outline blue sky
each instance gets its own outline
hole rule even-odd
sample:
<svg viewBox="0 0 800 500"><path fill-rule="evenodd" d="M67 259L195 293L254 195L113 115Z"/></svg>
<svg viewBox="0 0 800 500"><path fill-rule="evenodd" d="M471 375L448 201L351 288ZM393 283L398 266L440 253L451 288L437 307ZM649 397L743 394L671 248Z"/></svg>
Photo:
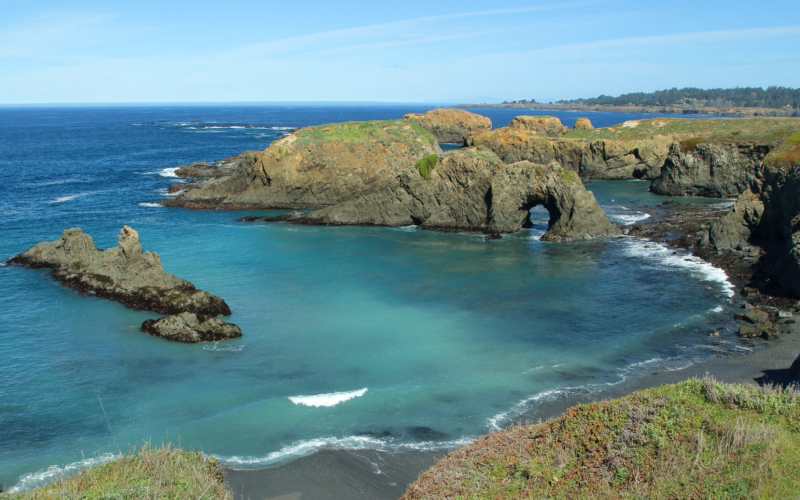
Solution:
<svg viewBox="0 0 800 500"><path fill-rule="evenodd" d="M0 24L0 103L331 101L464 102L527 99L547 100L655 90L672 87L800 86L800 1L682 1L460 1L347 2L226 0L152 1L38 0L34 2L4 2Z"/></svg>

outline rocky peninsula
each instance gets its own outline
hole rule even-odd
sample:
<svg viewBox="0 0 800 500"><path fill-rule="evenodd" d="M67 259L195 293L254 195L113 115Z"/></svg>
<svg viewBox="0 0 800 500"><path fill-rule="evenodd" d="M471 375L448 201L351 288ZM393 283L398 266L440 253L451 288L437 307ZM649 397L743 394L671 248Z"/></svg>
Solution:
<svg viewBox="0 0 800 500"><path fill-rule="evenodd" d="M445 108L431 110L424 114L414 113L405 114L404 118L415 122L430 132L436 139L440 143L464 144L468 136L474 133L491 130L493 125L489 118L462 110Z"/></svg>
<svg viewBox="0 0 800 500"><path fill-rule="evenodd" d="M40 243L9 260L9 263L22 265L33 268L53 268L53 276L68 286L82 292L117 301L129 307L153 311L170 316L169 321L159 320L156 324L170 323L171 328L154 326L149 319L141 328L148 333L173 340L192 342L224 340L241 336L241 330L236 326L212 318L231 315L230 308L224 300L205 291L196 289L193 284L164 271L157 253L143 250L137 232L128 226L123 226L118 237L119 246L101 250L97 249L92 238L78 228L71 228L64 231L59 239Z"/></svg>
<svg viewBox="0 0 800 500"><path fill-rule="evenodd" d="M549 230L544 239L562 241L618 234L617 228L610 223L591 193L586 191L577 175L556 164L538 164L522 161L507 165L495 153L484 147L469 148L443 154L435 137L413 119L395 121L343 123L303 129L275 142L264 151L244 153L233 175L225 178L209 180L163 202L167 206L213 209L271 208L316 209L308 215L294 214L281 220L297 224L403 226L412 224L431 229L484 232L490 234L516 232L527 224L531 207L542 204L551 212Z"/></svg>

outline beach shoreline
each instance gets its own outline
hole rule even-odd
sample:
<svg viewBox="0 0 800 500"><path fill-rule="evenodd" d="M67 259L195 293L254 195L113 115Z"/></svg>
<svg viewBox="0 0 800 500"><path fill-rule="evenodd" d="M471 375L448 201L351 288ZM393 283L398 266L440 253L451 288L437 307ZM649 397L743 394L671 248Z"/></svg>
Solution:
<svg viewBox="0 0 800 500"><path fill-rule="evenodd" d="M422 451L322 450L315 453L274 467L252 470L239 470L227 469L227 484L237 500L356 500L360 499L393 500L401 497L409 484L451 450ZM800 324L783 324L780 329L792 332L772 341L757 341L766 344L751 352L726 357L703 360L679 370L656 372L638 378L625 385L590 394L572 394L559 399L543 402L530 411L515 419L511 423L535 423L553 418L575 405L623 397L633 392L689 379L709 375L722 382L731 383L785 385L791 383L789 368L800 352Z"/></svg>

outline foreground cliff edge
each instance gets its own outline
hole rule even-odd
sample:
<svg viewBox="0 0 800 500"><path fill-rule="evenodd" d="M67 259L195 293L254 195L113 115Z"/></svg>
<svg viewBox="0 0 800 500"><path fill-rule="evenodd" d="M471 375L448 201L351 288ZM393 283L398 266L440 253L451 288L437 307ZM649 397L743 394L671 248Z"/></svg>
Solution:
<svg viewBox="0 0 800 500"><path fill-rule="evenodd" d="M403 500L440 499L506 499L529 498L573 499L694 498L796 498L800 491L800 393L795 389L721 384L709 377L637 392L621 399L573 407L561 416L540 425L517 426L491 434L456 450L420 477L405 493Z"/></svg>
<svg viewBox="0 0 800 500"><path fill-rule="evenodd" d="M618 228L611 224L591 193L586 191L577 175L554 164L538 165L525 160L507 165L493 152L485 148L469 148L443 153L433 135L411 119L383 122L352 122L305 128L273 143L265 151L244 153L232 176L205 181L163 202L167 206L208 209L316 209L308 215L299 214L282 220L296 224L405 226L414 224L423 228L491 233L512 233L528 225L530 208L542 204L550 213L549 229L542 239L552 241L568 241L618 234Z"/></svg>
<svg viewBox="0 0 800 500"><path fill-rule="evenodd" d="M33 268L51 268L55 278L78 291L117 301L129 307L154 311L171 316L156 321L148 320L142 325L142 331L171 340L194 343L241 337L241 330L236 326L219 320L215 317L231 315L230 307L220 298L198 289L190 282L165 273L157 253L143 250L136 231L124 225L118 236L119 246L101 250L97 249L91 237L78 228L66 229L58 240L40 243L9 260L9 263L22 265Z"/></svg>

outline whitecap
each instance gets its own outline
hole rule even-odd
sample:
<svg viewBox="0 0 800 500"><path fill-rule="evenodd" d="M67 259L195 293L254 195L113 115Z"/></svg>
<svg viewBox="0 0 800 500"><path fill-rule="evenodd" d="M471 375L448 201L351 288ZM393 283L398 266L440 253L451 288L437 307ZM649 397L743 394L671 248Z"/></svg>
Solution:
<svg viewBox="0 0 800 500"><path fill-rule="evenodd" d="M362 397L368 391L367 387L359 390L347 392L339 392L324 394L302 396L294 396L287 398L297 405L302 405L310 407L331 407L355 398Z"/></svg>
<svg viewBox="0 0 800 500"><path fill-rule="evenodd" d="M295 442L278 450L261 457L253 456L235 456L229 457L214 455L213 456L229 467L258 468L274 465L311 454L322 449L345 450L363 450L394 451L409 450L424 451L450 449L471 443L476 438L472 436L466 436L455 440L400 443L393 443L391 438L381 439L369 436L349 436L341 438L327 437Z"/></svg>
<svg viewBox="0 0 800 500"><path fill-rule="evenodd" d="M18 484L8 490L8 493L18 493L30 490L48 483L59 478L68 477L91 467L109 462L119 457L111 453L98 456L94 458L88 459L62 466L52 466L34 473L21 476Z"/></svg>
<svg viewBox="0 0 800 500"><path fill-rule="evenodd" d="M48 203L61 203L73 200L80 197L86 196L91 194L93 193L80 193L78 194L70 195L57 198L53 200L48 201Z"/></svg>
<svg viewBox="0 0 800 500"><path fill-rule="evenodd" d="M175 178L180 177L175 173L181 168L179 167L169 167L171 168L166 168L157 173L162 177Z"/></svg>
<svg viewBox="0 0 800 500"><path fill-rule="evenodd" d="M66 184L73 183L82 183L86 182L86 180L73 178L64 179L49 181L33 184L35 186L46 186Z"/></svg>
<svg viewBox="0 0 800 500"><path fill-rule="evenodd" d="M138 205L142 207L153 208L165 208L164 205L163 205L157 203L153 203L143 202L138 204Z"/></svg>
<svg viewBox="0 0 800 500"><path fill-rule="evenodd" d="M517 403L509 409L494 416L489 418L487 424L490 430L501 430L504 423L508 422L512 418L520 415L531 409L532 405L564 398L574 394L589 394L592 392L589 388L583 387L565 387L567 388L556 389L545 391L524 399Z"/></svg>
<svg viewBox="0 0 800 500"><path fill-rule="evenodd" d="M616 206L607 207L606 212L609 219L621 225L632 225L643 220L645 220L651 217L651 215L645 212L638 211L619 205L614 205Z"/></svg>
<svg viewBox="0 0 800 500"><path fill-rule="evenodd" d="M689 271L694 276L704 281L717 283L723 287L728 297L734 297L734 286L730 281L725 271L683 250L675 250L662 243L630 238L622 239L624 243L624 251L629 257L640 258L653 265L668 269Z"/></svg>
<svg viewBox="0 0 800 500"><path fill-rule="evenodd" d="M724 307L721 305L717 307L710 310L710 312L717 313L721 313L724 311Z"/></svg>

